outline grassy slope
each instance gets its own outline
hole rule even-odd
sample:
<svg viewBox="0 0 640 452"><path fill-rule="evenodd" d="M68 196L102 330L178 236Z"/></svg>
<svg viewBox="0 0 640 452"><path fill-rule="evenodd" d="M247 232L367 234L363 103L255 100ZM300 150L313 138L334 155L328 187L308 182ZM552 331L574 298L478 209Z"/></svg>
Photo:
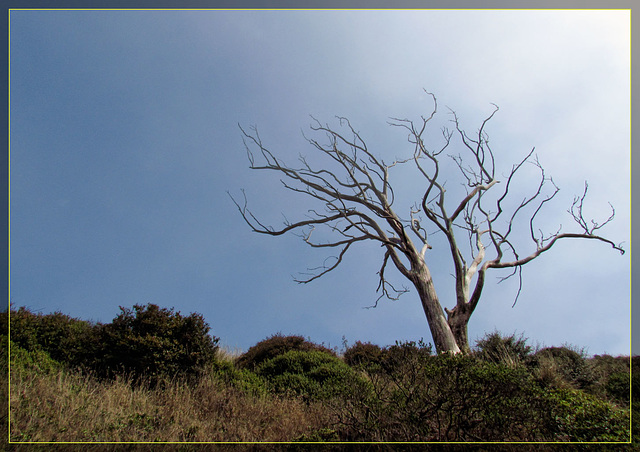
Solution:
<svg viewBox="0 0 640 452"><path fill-rule="evenodd" d="M199 379L198 383L189 385L179 381L168 381L153 389L133 385L125 377L112 381L102 381L64 369L44 353L28 352L17 348L12 350L11 399L12 441L92 442L97 441L132 442L266 442L286 442L298 440L336 440L335 426L339 413L318 402L306 403L299 398L280 396L263 392L243 391L213 370ZM42 450L111 450L157 450L158 446L140 444L107 446L102 444L76 446L48 444ZM603 381L607 375L627 369L628 358L595 357L591 362ZM550 450L553 446L499 446L494 444L488 449L483 446L446 446L448 450L518 450ZM198 445L164 445L161 450L199 450ZM7 450L39 450L40 446L32 444L7 445ZM1 389L3 400L8 400L7 376L3 373ZM1 348L0 365L7 369L6 347ZM640 380L640 357L633 360L636 379ZM0 419L7 425L7 407L4 403L0 410ZM634 450L633 446L613 445L607 450ZM638 437L637 427L640 416L634 416L634 439ZM585 446L565 446L562 450L584 450ZM235 357L220 355L229 365ZM444 446L429 446L433 451Z"/></svg>

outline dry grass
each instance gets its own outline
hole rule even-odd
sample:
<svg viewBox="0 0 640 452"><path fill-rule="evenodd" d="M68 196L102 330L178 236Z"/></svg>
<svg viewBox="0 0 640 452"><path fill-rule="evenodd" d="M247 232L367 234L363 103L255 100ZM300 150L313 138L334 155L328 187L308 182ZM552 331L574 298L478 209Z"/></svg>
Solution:
<svg viewBox="0 0 640 452"><path fill-rule="evenodd" d="M11 374L11 441L92 442L96 441L175 442L219 441L247 442L262 441L291 441L302 435L326 426L330 420L319 406L307 405L297 399L251 396L225 386L213 377L202 378L197 385L190 386L179 381L172 381L156 389L132 388L129 381L121 379L110 382L100 382L89 376L83 376L62 371L44 375L18 371Z"/></svg>
<svg viewBox="0 0 640 452"><path fill-rule="evenodd" d="M44 450L48 451L65 450L91 451L118 450L146 451L151 450L182 451L235 449L239 444L184 444L189 443L227 442L262 443L240 446L254 450L280 449L282 445L269 443L289 442L304 438L314 441L351 437L349 427L354 419L353 428L360 433L353 438L376 438L379 419L360 418L349 400L338 400L325 403L309 404L295 398L274 395L265 391L242 392L243 385L226 384L217 369L190 385L178 380L164 382L154 389L133 385L125 377L110 381L100 381L92 377L49 366L43 357L12 354L11 392L0 391L0 396L11 397L11 441L34 442L41 444L11 444L4 450L19 451ZM563 377L558 363L552 359L543 359L537 371L537 377L556 387L572 387ZM609 373L606 369L628 369L627 365L608 358L600 364L603 379ZM108 442L117 444L78 444L74 445L42 444L46 442L94 442ZM228 363L235 359L233 351L223 350L217 358ZM0 411L0 420L7 420L6 404ZM374 445L360 445L366 450L377 450ZM330 444L325 446L336 451L340 445ZM379 450L395 450L395 446L388 445ZM297 444L288 447L295 451L302 446ZM609 450L628 450L617 446ZM406 428L402 423L391 427ZM475 450L466 445L461 450ZM483 449L476 450L509 450L513 449ZM248 379L249 387L256 382Z"/></svg>
<svg viewBox="0 0 640 452"><path fill-rule="evenodd" d="M244 353L242 349L238 347L232 347L224 345L219 346L216 352L216 358L220 360L229 361L234 361L240 356Z"/></svg>
<svg viewBox="0 0 640 452"><path fill-rule="evenodd" d="M540 357L538 366L534 373L537 379L546 385L562 389L574 389L574 386L564 378L559 370L556 360L553 357L545 356Z"/></svg>

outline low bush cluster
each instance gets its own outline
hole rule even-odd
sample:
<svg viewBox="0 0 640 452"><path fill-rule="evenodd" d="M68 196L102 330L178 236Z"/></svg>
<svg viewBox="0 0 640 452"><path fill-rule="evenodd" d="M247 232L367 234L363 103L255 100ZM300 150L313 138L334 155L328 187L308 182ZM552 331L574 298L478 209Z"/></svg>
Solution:
<svg viewBox="0 0 640 452"><path fill-rule="evenodd" d="M358 385L360 390L368 389L366 380L362 379L354 370L338 358L327 353L315 350L309 351L292 350L264 362L256 368L256 373L266 379L273 390L278 393L292 393L302 396L303 400L325 400L334 397L348 397L353 391L353 386Z"/></svg>
<svg viewBox="0 0 640 452"><path fill-rule="evenodd" d="M444 354L436 356L414 354L408 361L396 361L397 366L367 372L373 387L370 393L361 392L349 403L349 409L342 412L343 420L340 435L352 441L473 441L626 441L629 436L629 413L601 399L576 389L543 388L525 366L514 367L480 360L474 357Z"/></svg>
<svg viewBox="0 0 640 452"><path fill-rule="evenodd" d="M539 351L534 355L536 368L541 381L549 385L559 387L565 386L578 389L586 389L595 383L595 376L591 368L586 361L582 353L580 353L567 347L548 347Z"/></svg>
<svg viewBox="0 0 640 452"><path fill-rule="evenodd" d="M146 306L134 305L133 310L121 307L121 313L109 324L103 326L99 329L100 349L94 367L99 375L112 377L116 374L128 374L135 378L143 377L154 381L165 376L197 376L215 361L218 339L207 334L210 328L201 315L196 313L186 316L168 309L150 304Z"/></svg>
<svg viewBox="0 0 640 452"><path fill-rule="evenodd" d="M346 348L343 356L344 362L355 368L372 373L389 372L401 366L405 366L411 363L419 366L421 361L433 355L431 344L426 344L421 340L417 342L413 341L397 342L393 345L384 348L374 344L357 341L354 345Z"/></svg>
<svg viewBox="0 0 640 452"><path fill-rule="evenodd" d="M254 372L236 367L232 361L224 360L217 360L211 366L210 370L213 376L225 384L225 385L248 395L257 397L266 396L268 392L267 382Z"/></svg>
<svg viewBox="0 0 640 452"><path fill-rule="evenodd" d="M22 307L17 310L11 312L11 340L20 347L28 351L39 350L45 351L54 359L73 367L81 366L94 359L96 355L96 347L98 343L97 326L89 322L73 318L59 312L46 315L32 312ZM3 334L8 334L8 321L2 321ZM2 316L8 319L8 312L3 312Z"/></svg>
<svg viewBox="0 0 640 452"><path fill-rule="evenodd" d="M597 355L588 360L583 350L571 346L549 347L537 350L526 344L526 338L514 335L504 336L494 331L477 341L474 355L484 361L502 364L511 367L524 367L533 375L536 382L546 389L580 389L590 394L622 406L629 406L630 388L630 357L614 357L607 355Z"/></svg>
<svg viewBox="0 0 640 452"><path fill-rule="evenodd" d="M607 355L596 355L589 361L595 378L594 384L589 388L589 392L600 397L624 406L629 406L630 400L630 359L627 357L615 357ZM634 379L636 377L634 372Z"/></svg>
<svg viewBox="0 0 640 452"><path fill-rule="evenodd" d="M366 369L373 386L372 396L362 394L354 404L344 425L349 426L340 433L354 441L363 441L372 436L377 441L504 441L515 440L524 441L539 437L541 429L538 412L534 403L536 397L528 375L523 369L513 369L499 364L483 362L471 356L432 355L430 347L418 346L412 343L403 343L389 348L389 354L380 366L370 366Z"/></svg>
<svg viewBox="0 0 640 452"><path fill-rule="evenodd" d="M239 357L236 363L238 367L252 370L256 368L264 362L290 351L317 351L325 353L335 357L336 353L332 350L304 339L304 337L296 335L285 336L280 333L263 340L259 342Z"/></svg>
<svg viewBox="0 0 640 452"><path fill-rule="evenodd" d="M507 336L502 336L499 332L495 331L486 335L476 342L476 356L485 361L496 363L500 363L511 367L515 367L521 365L531 365L535 360L532 353L533 348L526 344L526 339L522 336L518 337L514 334Z"/></svg>
<svg viewBox="0 0 640 452"><path fill-rule="evenodd" d="M638 399L629 400L629 359L599 356L589 359L572 347L551 347L534 351L522 337L500 335L496 331L479 340L471 355L434 354L431 345L423 342L401 342L385 347L357 341L339 356L332 350L298 336L275 335L261 341L237 358L216 353L218 338L209 335L209 326L199 314L185 315L151 304L123 308L110 324L92 324L57 313L42 316L23 309L11 312L12 418L11 437L15 440L58 441L117 440L124 441L252 441L268 438L277 441L451 442L627 441L629 437L630 409L638 410ZM0 337L6 341L8 330L5 312L0 319ZM633 387L640 393L640 370L633 375ZM91 418L95 428L77 417ZM634 426L640 426L639 416L634 416ZM82 431L70 427L75 424L83 425ZM640 356L632 364L640 367Z"/></svg>
<svg viewBox="0 0 640 452"><path fill-rule="evenodd" d="M207 334L210 328L201 315L196 313L186 316L169 309L161 308L154 304L136 305L131 309L121 307L121 313L108 324L96 324L72 318L59 312L45 315L33 313L24 308L11 312L11 341L23 351L44 354L72 369L79 368L101 377L112 378L125 374L136 380L143 378L152 384L162 378L175 376L188 377L196 376L214 362L218 339ZM8 322L3 322L5 330L1 334L7 334Z"/></svg>
<svg viewBox="0 0 640 452"><path fill-rule="evenodd" d="M364 343L358 340L355 344L345 350L343 356L344 362L350 366L366 366L372 364L381 364L385 350L380 347L379 345L368 342Z"/></svg>
<svg viewBox="0 0 640 452"><path fill-rule="evenodd" d="M12 341L9 342L12 370L20 372L31 372L39 374L51 374L63 368L62 364L55 360L46 352L40 349L29 351L21 347Z"/></svg>
<svg viewBox="0 0 640 452"><path fill-rule="evenodd" d="M585 442L628 441L630 436L630 420L628 411L617 409L610 404L590 394L574 389L555 389L543 393L544 401L543 409L547 417L545 426L552 441L562 441Z"/></svg>

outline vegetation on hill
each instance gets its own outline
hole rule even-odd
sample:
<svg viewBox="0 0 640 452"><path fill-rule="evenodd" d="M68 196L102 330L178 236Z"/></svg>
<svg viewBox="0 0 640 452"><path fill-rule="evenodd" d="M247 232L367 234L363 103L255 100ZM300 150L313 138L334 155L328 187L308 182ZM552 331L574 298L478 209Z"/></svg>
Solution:
<svg viewBox="0 0 640 452"><path fill-rule="evenodd" d="M298 336L272 335L239 356L229 356L217 347L218 338L209 335L209 326L199 314L185 315L151 304L122 309L110 324L98 324L75 319L61 313L40 315L23 308L11 312L11 341L6 312L1 315L0 336L10 348L11 391L3 384L3 395L11 397L11 441L218 442L352 442L483 442L628 442L630 435L630 409L638 410L638 400L630 398L630 357L595 356L588 359L581 350L569 346L533 349L523 337L503 336L494 331L478 341L470 355L434 354L430 344L403 341L387 347L359 342L344 348L342 355ZM640 358L633 358L633 387L640 391ZM10 359L5 346L0 358L5 366ZM3 406L0 417L8 421L7 406ZM626 444L616 444L609 450L625 450ZM635 415L633 432L636 439L638 419Z"/></svg>

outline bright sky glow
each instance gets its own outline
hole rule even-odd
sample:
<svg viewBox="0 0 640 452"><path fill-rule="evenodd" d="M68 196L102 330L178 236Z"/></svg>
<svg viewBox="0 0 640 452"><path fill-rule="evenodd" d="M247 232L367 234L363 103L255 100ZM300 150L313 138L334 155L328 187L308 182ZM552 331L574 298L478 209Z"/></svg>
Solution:
<svg viewBox="0 0 640 452"><path fill-rule="evenodd" d="M415 290L372 310L383 251L375 242L355 248L339 269L307 285L296 285L291 276L322 264L327 255L310 248L295 236L269 237L252 233L225 192L246 191L251 209L269 225L304 217L309 201L284 191L275 174L250 171L238 126L256 125L266 146L292 166L300 154L321 162L300 132L309 133L310 115L336 126L335 115L348 117L373 152L389 163L412 152L403 132L386 124L389 117L417 119L430 113L432 105L423 88L438 96L439 112L433 132L433 145L439 143L439 127L450 125L448 107L456 111L465 129L474 133L496 103L501 109L487 127L500 169L504 174L534 146L544 168L561 190L539 225L546 233L574 229L567 210L588 179L587 216L601 222L609 216L609 201L616 207L616 219L601 233L630 250L630 19L628 10L556 11L440 10L380 11L11 11L10 46L11 303L45 312L60 311L80 318L109 322L123 306L151 303L203 315L224 345L245 349L273 333L300 334L324 345L340 346L343 338L387 345L399 340L432 340ZM605 244L591 241L566 241L525 267L523 291L514 309L517 279L496 285L500 273L489 273L483 297L469 324L471 342L488 332L523 333L535 345L575 344L591 353L629 354L630 252L622 256ZM441 242L428 256L443 306L453 307L453 277L447 248ZM408 198L398 200L397 211L404 216L424 190L424 181L414 173L399 171L395 188ZM459 185L458 173L451 173L451 190Z"/></svg>

